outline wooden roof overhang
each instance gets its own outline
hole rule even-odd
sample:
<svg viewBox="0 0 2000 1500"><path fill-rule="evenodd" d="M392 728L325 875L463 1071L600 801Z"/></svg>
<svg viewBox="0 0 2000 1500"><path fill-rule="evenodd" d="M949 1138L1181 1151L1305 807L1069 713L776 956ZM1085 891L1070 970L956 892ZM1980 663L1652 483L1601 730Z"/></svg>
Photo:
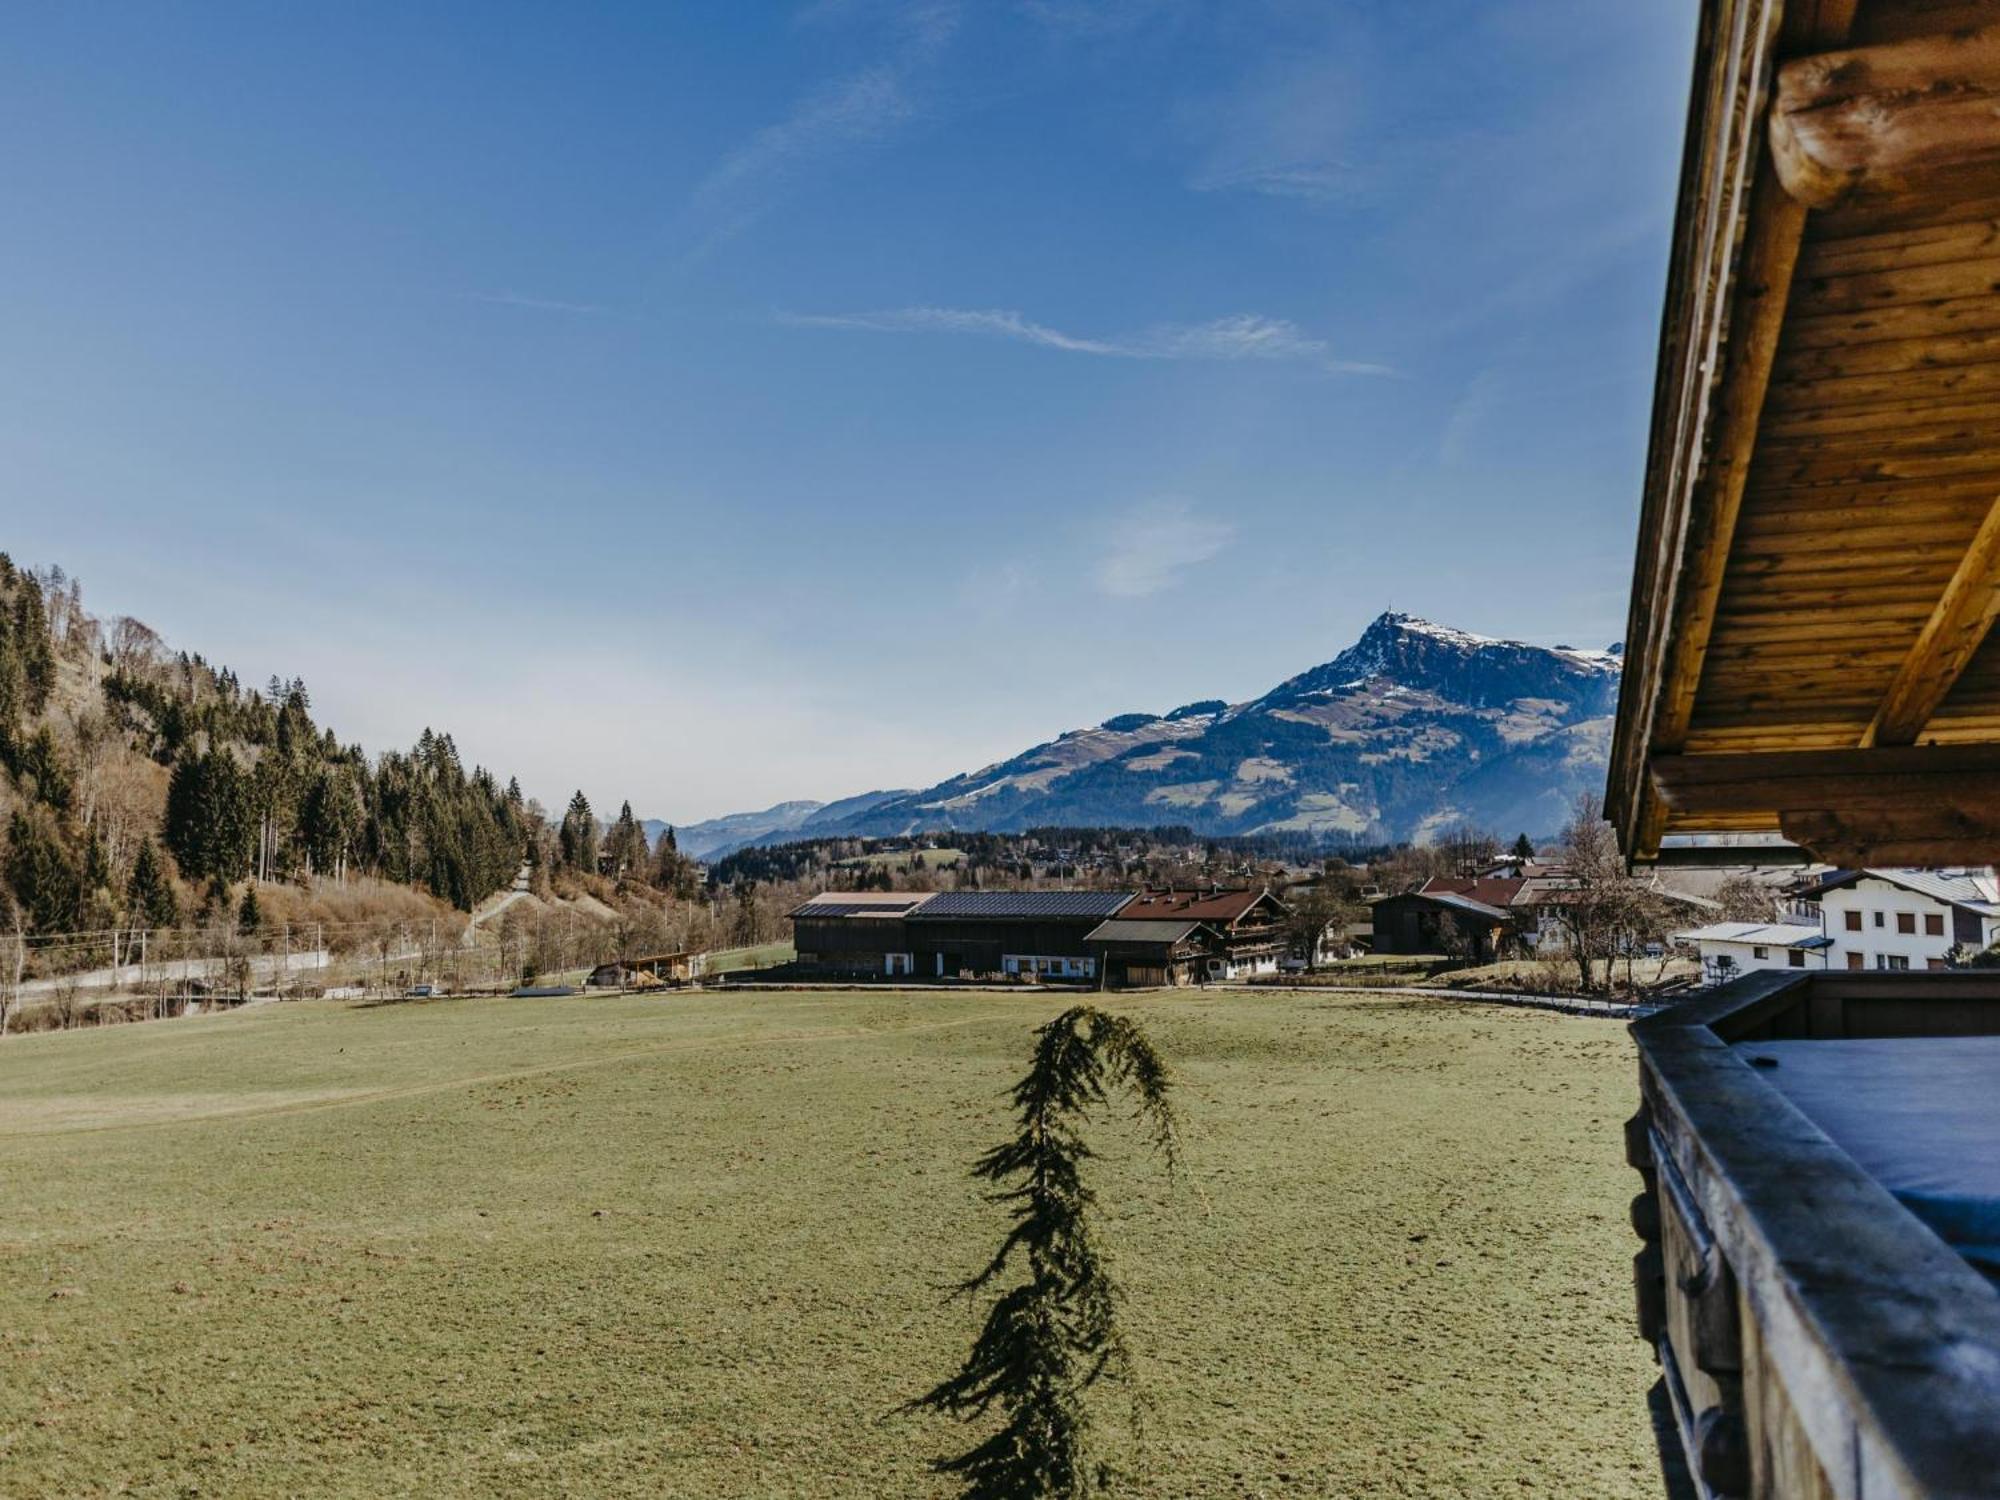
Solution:
<svg viewBox="0 0 2000 1500"><path fill-rule="evenodd" d="M1630 859L1652 861L1676 833L1769 834L1835 863L1984 862L2000 855L2000 639L1988 633L2000 606L2000 0L1704 0L1674 236L1621 695L1606 804Z"/></svg>

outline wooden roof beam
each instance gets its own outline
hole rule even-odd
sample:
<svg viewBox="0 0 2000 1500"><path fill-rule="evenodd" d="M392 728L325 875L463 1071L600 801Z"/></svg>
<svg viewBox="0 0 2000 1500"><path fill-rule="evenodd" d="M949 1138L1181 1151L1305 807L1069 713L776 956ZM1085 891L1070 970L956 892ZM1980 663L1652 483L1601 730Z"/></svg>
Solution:
<svg viewBox="0 0 2000 1500"><path fill-rule="evenodd" d="M1978 651L2000 611L2000 498L1996 496L1943 593L1926 620L1861 741L1862 746L1912 746Z"/></svg>
<svg viewBox="0 0 2000 1500"><path fill-rule="evenodd" d="M1658 711L1651 739L1656 748L1673 751L1685 744L1756 442L1757 430L1777 349L1807 213L1807 208L1764 175L1756 182L1736 287L1735 318L1726 350L1712 446L1691 510Z"/></svg>
<svg viewBox="0 0 2000 1500"><path fill-rule="evenodd" d="M2000 744L1892 747L1819 751L1748 752L1654 757L1648 766L1657 795L1677 815L1696 820L1750 814L1775 816L1785 839L1834 864L1882 863L1901 864L1992 863L2000 852Z"/></svg>
<svg viewBox="0 0 2000 1500"><path fill-rule="evenodd" d="M2000 165L2000 25L1795 58L1779 67L1769 129L1773 157L1787 193L1804 206L1823 209L1859 193L1888 196L1909 191L1952 172Z"/></svg>

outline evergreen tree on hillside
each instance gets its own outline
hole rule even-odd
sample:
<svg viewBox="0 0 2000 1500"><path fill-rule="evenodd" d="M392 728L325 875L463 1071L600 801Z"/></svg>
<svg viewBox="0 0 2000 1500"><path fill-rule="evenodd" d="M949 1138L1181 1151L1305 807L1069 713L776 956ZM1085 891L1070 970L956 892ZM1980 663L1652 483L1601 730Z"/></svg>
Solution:
<svg viewBox="0 0 2000 1500"><path fill-rule="evenodd" d="M614 876L621 878L634 873L644 873L649 863L649 850L643 829L635 819L628 799L624 804L605 841L605 852L610 858Z"/></svg>
<svg viewBox="0 0 2000 1500"><path fill-rule="evenodd" d="M247 886L238 910L237 923L239 932L246 935L255 933L260 930L262 923L261 911L257 900L256 889L254 883Z"/></svg>
<svg viewBox="0 0 2000 1500"><path fill-rule="evenodd" d="M46 707L55 682L56 659L41 588L33 574L18 574L19 583L14 603L12 641L20 662L23 681L22 711L28 717L38 716Z"/></svg>
<svg viewBox="0 0 2000 1500"><path fill-rule="evenodd" d="M669 825L663 831L655 847L653 867L653 879L656 886L682 900L693 900L700 892L699 872L695 862L679 852L674 829Z"/></svg>
<svg viewBox="0 0 2000 1500"><path fill-rule="evenodd" d="M560 826L558 840L562 862L568 867L586 873L595 873L597 861L597 836L595 820L589 802L580 788L574 793Z"/></svg>
<svg viewBox="0 0 2000 1500"><path fill-rule="evenodd" d="M1517 838L1512 849L1513 857L1524 861L1533 859L1535 854L1535 846L1524 831Z"/></svg>
<svg viewBox="0 0 2000 1500"><path fill-rule="evenodd" d="M15 725L24 713L27 693L24 663L15 643L15 633L10 610L0 606L0 750L4 750L11 742Z"/></svg>
<svg viewBox="0 0 2000 1500"><path fill-rule="evenodd" d="M83 896L82 877L45 811L33 814L17 808L9 818L4 875L32 929L42 932L74 931L78 928Z"/></svg>
<svg viewBox="0 0 2000 1500"><path fill-rule="evenodd" d="M175 927L180 921L179 902L153 841L149 838L140 842L127 885L126 897L129 916L140 925L154 929Z"/></svg>
<svg viewBox="0 0 2000 1500"><path fill-rule="evenodd" d="M228 882L247 874L257 833L249 779L229 751L213 749L177 764L169 786L164 832L165 843L183 872L194 879L213 878Z"/></svg>
<svg viewBox="0 0 2000 1500"><path fill-rule="evenodd" d="M74 798L74 781L66 761L49 726L44 723L14 747L11 756L11 766L17 782L30 799L61 813L70 812Z"/></svg>
<svg viewBox="0 0 2000 1500"><path fill-rule="evenodd" d="M306 792L299 811L299 835L313 869L318 873L344 879L354 850L364 830L365 812L354 772L347 766L321 766Z"/></svg>

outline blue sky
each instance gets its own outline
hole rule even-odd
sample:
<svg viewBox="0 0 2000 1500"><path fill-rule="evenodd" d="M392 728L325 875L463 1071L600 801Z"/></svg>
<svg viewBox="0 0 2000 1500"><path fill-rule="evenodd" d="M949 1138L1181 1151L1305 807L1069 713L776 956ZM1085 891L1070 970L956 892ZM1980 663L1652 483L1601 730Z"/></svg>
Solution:
<svg viewBox="0 0 2000 1500"><path fill-rule="evenodd" d="M1533 641L1604 644L1622 627L1695 7L1677 0L1217 0L873 0L564 5L20 5L0 16L0 546L81 575L93 610L133 614L254 681L300 672L342 737L385 749L434 724L550 802L580 783L594 800L682 821L779 799L929 782L1112 713L1252 694L1335 653L1386 606Z"/></svg>

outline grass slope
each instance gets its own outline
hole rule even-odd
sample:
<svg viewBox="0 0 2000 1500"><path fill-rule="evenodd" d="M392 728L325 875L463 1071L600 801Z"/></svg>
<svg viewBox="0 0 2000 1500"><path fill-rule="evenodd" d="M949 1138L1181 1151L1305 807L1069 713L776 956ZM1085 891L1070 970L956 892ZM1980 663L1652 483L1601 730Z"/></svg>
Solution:
<svg viewBox="0 0 2000 1500"><path fill-rule="evenodd" d="M11 1039L0 1045L0 1494L944 1496L925 1461L965 1442L948 1424L890 1414L963 1352L976 1313L938 1294L991 1250L1001 1219L966 1178L967 1161L1003 1131L1005 1100L1047 996L788 995L270 1006L214 1018ZM1389 997L1228 995L1131 1001L1183 1075L1191 1175L1169 1189L1118 1122L1107 1129L1099 1178L1129 1303L1128 1332L1153 1394L1136 1494L1147 1496L1653 1496L1656 1487L1642 1398L1653 1371L1632 1330L1619 1130L1633 1073L1623 1032L1601 1023Z"/></svg>

